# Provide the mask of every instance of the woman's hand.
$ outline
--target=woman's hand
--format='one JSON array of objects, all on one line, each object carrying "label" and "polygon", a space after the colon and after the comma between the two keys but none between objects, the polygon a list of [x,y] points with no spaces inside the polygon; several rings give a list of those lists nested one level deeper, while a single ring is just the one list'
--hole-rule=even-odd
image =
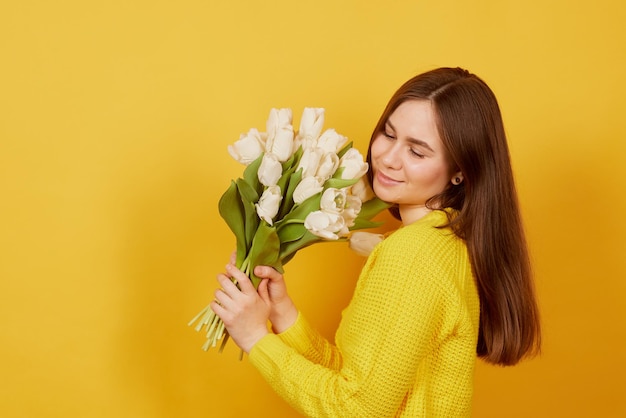
[{"label": "woman's hand", "polygon": [[[243,351],[249,352],[256,343],[268,333],[267,323],[270,313],[270,302],[267,287],[267,279],[263,280],[259,286],[264,288],[266,296],[262,298],[252,284],[249,278],[232,264],[226,266],[227,273],[217,275],[221,288],[215,291],[215,300],[210,304],[211,308],[222,320],[230,336]],[[231,277],[237,281],[240,288],[232,282]]]},{"label": "woman's hand", "polygon": [[257,266],[254,271],[255,276],[263,279],[258,288],[258,292],[262,299],[270,305],[270,312],[269,316],[274,332],[279,333],[283,332],[288,328],[295,323],[298,315],[297,309],[287,292],[286,285],[282,274],[273,268],[268,266]]}]

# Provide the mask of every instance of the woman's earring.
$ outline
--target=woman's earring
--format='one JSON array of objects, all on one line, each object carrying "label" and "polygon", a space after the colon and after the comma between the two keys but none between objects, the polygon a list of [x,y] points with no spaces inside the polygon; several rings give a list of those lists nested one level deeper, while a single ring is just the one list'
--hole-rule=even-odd
[{"label": "woman's earring", "polygon": [[455,177],[453,181],[453,184],[458,185],[462,182],[462,179],[459,177]]}]

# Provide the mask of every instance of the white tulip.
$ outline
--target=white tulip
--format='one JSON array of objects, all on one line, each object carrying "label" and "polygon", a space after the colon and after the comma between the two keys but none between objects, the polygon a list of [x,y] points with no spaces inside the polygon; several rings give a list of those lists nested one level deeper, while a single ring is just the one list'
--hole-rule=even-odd
[{"label": "white tulip", "polygon": [[261,133],[257,129],[253,128],[246,134],[241,134],[239,140],[232,145],[228,145],[228,151],[232,158],[243,164],[248,165],[259,157],[264,152],[264,139]]},{"label": "white tulip", "polygon": [[351,227],[355,224],[355,220],[360,212],[361,211],[362,203],[358,197],[350,195],[346,195],[346,201],[342,215],[345,221],[347,227]]},{"label": "white tulip", "polygon": [[362,156],[358,150],[353,147],[346,152],[340,160],[339,166],[344,168],[343,172],[341,176],[342,179],[356,179],[361,177],[367,172],[368,168],[368,163],[364,161]]},{"label": "white tulip", "polygon": [[270,186],[264,191],[257,204],[255,204],[256,211],[258,216],[269,224],[273,225],[273,218],[277,215],[282,199],[281,191],[279,186],[276,185]]},{"label": "white tulip", "polygon": [[310,177],[303,178],[294,190],[293,195],[294,202],[297,204],[300,204],[308,198],[322,191],[323,189],[323,185],[317,177],[312,176]]},{"label": "white tulip", "polygon": [[347,234],[347,228],[345,228],[345,224],[343,219],[339,214],[329,213],[322,211],[315,211],[310,213],[307,216],[304,223],[305,228],[315,235],[328,240],[337,240],[339,237]]},{"label": "white tulip", "polygon": [[364,256],[368,256],[373,250],[376,245],[382,241],[383,241],[384,237],[382,234],[377,234],[361,231],[356,231],[351,234],[349,241],[349,247],[358,254]]},{"label": "white tulip", "polygon": [[288,128],[292,126],[292,113],[291,109],[287,108],[275,109],[277,108],[271,108],[266,124],[267,134],[272,137],[276,135],[277,131],[284,128]]},{"label": "white tulip", "polygon": [[318,147],[323,149],[326,152],[330,152],[337,153],[343,146],[347,141],[347,137],[339,134],[333,129],[328,129],[318,138],[317,145]]},{"label": "white tulip", "polygon": [[362,176],[351,188],[351,194],[359,198],[363,202],[369,201],[375,197],[374,193],[372,189],[366,176]]},{"label": "white tulip", "polygon": [[347,194],[345,189],[328,188],[322,195],[320,203],[320,209],[325,212],[332,213],[340,214],[343,212],[345,205],[347,201]]},{"label": "white tulip", "polygon": [[312,108],[306,107],[303,111],[297,138],[298,142],[304,142],[308,144],[314,144],[320,135],[324,122],[324,116],[325,108]]},{"label": "white tulip", "polygon": [[321,159],[318,167],[316,172],[316,176],[322,179],[323,182],[331,178],[337,169],[339,165],[339,158],[336,153],[332,152],[327,152]]},{"label": "white tulip", "polygon": [[267,138],[265,144],[266,152],[270,152],[276,155],[279,161],[283,162],[289,159],[292,155],[294,151],[294,133],[292,123],[292,113],[291,109],[271,109],[267,124]]},{"label": "white tulip", "polygon": [[263,157],[259,168],[257,174],[259,180],[262,185],[267,186],[275,186],[282,175],[282,166],[276,155],[270,153],[266,153]]},{"label": "white tulip", "polygon": [[315,176],[319,166],[321,160],[323,156],[323,152],[321,149],[313,148],[305,148],[302,155],[297,169],[302,169],[302,177],[304,178],[308,177]]},{"label": "white tulip", "polygon": [[319,177],[322,183],[329,179],[336,171],[339,165],[339,158],[335,153],[329,152],[325,153],[322,149],[313,147],[315,148],[306,148],[303,153],[298,166],[298,169],[302,168],[302,178],[313,176]]},{"label": "white tulip", "polygon": [[344,218],[345,224],[348,227],[353,226],[356,218],[361,210],[362,204],[359,198],[348,194],[346,189],[327,188],[322,195],[320,203],[320,208],[323,212],[339,214]]}]

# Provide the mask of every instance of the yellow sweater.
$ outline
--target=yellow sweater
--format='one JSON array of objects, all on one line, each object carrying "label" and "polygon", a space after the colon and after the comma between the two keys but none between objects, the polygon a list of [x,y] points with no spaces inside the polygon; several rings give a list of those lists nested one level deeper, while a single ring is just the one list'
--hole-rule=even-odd
[{"label": "yellow sweater", "polygon": [[479,319],[479,301],[465,244],[448,229],[433,228],[446,222],[446,214],[441,211],[434,211],[416,222],[397,230],[375,248],[361,272],[352,300],[344,312],[333,345],[312,329],[301,314],[293,326],[280,335],[270,334],[261,339],[250,352],[249,359],[279,395],[304,415],[326,417],[449,417],[470,416]]}]

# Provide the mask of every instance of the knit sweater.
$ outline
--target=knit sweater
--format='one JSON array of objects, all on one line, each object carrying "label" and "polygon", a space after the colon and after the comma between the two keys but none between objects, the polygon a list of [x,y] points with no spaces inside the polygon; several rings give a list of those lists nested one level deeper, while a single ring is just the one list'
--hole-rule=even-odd
[{"label": "knit sweater", "polygon": [[414,223],[400,228],[375,247],[360,275],[350,305],[343,311],[341,322],[335,336],[336,345],[332,344],[311,328],[300,313],[296,323],[283,333],[266,335],[250,350],[249,359],[278,394],[304,415],[315,417],[461,417],[470,415],[479,321],[479,300],[465,244],[447,228],[434,228],[448,221],[444,211],[434,211]]}]

